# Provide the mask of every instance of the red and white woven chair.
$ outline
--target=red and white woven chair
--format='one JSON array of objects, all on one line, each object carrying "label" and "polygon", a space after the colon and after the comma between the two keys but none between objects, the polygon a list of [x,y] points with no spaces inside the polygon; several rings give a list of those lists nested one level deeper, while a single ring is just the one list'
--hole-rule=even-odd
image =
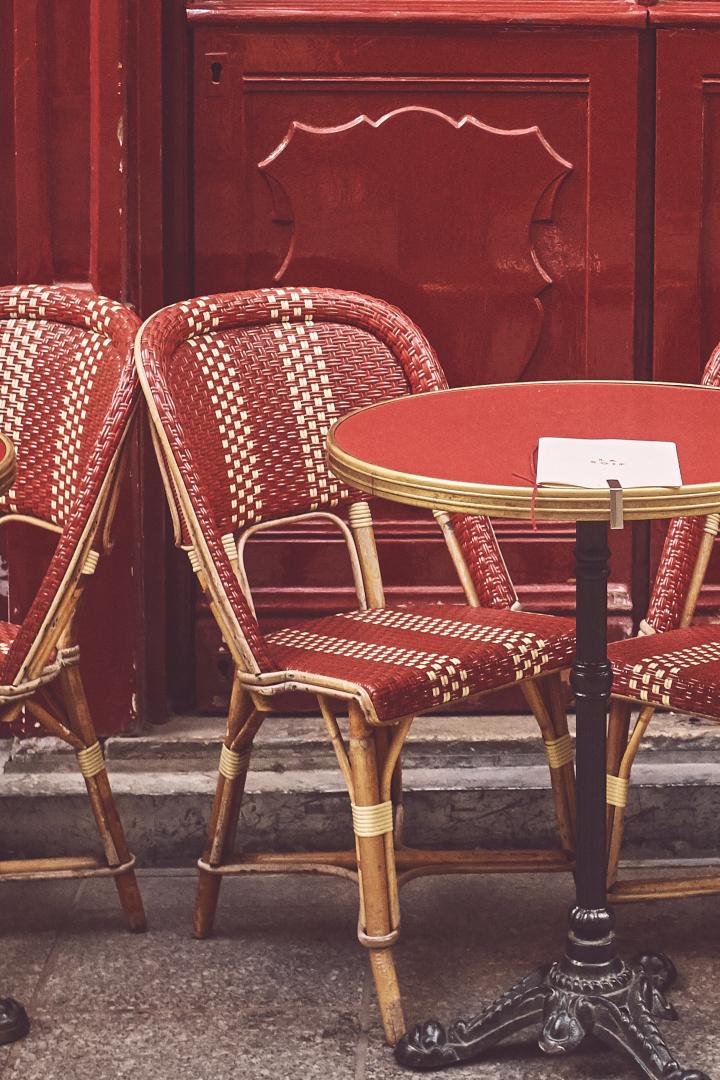
[{"label": "red and white woven chair", "polygon": [[[467,605],[410,604],[385,608],[369,505],[361,494],[346,490],[326,466],[326,434],[333,421],[348,410],[394,396],[443,388],[445,379],[427,340],[400,311],[376,299],[324,289],[276,289],[201,298],[167,307],[146,321],[136,341],[136,358],[154,429],[179,545],[185,548],[237,667],[206,852],[202,859],[193,931],[207,936],[212,926],[222,875],[247,870],[323,870],[352,876],[360,885],[359,939],[369,949],[387,1039],[393,1044],[405,1030],[392,953],[399,926],[398,883],[420,873],[442,870],[567,869],[565,852],[421,852],[400,847],[399,755],[414,714],[539,675],[547,678],[525,683],[551,757],[554,792],[566,848],[571,846],[573,808],[572,754],[557,671],[570,665],[574,648],[574,622],[511,610],[517,600],[488,521],[438,515],[470,601]],[[345,852],[247,855],[233,858],[231,851],[254,737],[278,693],[303,690],[317,699],[350,794],[357,850]],[[358,609],[310,621],[264,636],[258,627],[243,564],[244,542],[255,532],[305,515],[331,520],[342,531],[350,554],[358,599]],[[338,713],[349,713],[349,739],[341,733]],[[333,509],[348,508],[349,525]]]},{"label": "red and white woven chair", "polygon": [[145,917],[130,854],[109,785],[102,751],[90,716],[80,674],[75,622],[80,598],[109,542],[109,530],[114,509],[119,456],[138,395],[131,349],[138,323],[136,316],[121,305],[99,297],[49,286],[0,287],[0,431],[11,439],[17,458],[17,481],[0,501],[0,521],[24,521],[57,534],[57,544],[40,586],[21,624],[0,622],[0,721],[13,722],[24,710],[49,733],[68,742],[76,754],[104,850],[104,858],[70,857],[0,862],[0,879],[103,876],[113,877],[128,924],[133,931],[145,929]]},{"label": "red and white woven chair", "polygon": [[[690,626],[720,523],[720,514],[705,517],[681,518],[670,523],[645,620],[641,624],[639,637],[611,644],[608,650],[613,669],[613,700],[608,729],[608,825],[609,847],[608,880],[611,897],[616,901],[655,899],[720,892],[720,876],[659,880],[618,880],[618,864],[632,767],[643,736],[658,706],[720,720],[720,627],[713,625]],[[701,380],[703,385],[720,388],[720,345],[708,361]],[[634,704],[641,707],[630,735],[630,723]]]}]

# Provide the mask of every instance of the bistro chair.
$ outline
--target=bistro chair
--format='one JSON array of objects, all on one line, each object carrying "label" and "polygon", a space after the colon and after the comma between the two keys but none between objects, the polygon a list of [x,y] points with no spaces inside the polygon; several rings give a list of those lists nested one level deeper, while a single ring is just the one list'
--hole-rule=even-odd
[{"label": "bistro chair", "polygon": [[[658,880],[623,880],[617,876],[632,767],[644,735],[658,707],[720,720],[720,626],[690,626],[720,524],[720,513],[705,517],[679,518],[670,523],[653,588],[647,616],[641,623],[638,637],[611,644],[608,650],[613,669],[613,699],[608,726],[608,883],[610,896],[615,902],[678,897],[720,892],[720,875]],[[720,387],[720,345],[708,360],[701,382],[705,386]],[[633,707],[639,706],[639,713],[630,732]]]},{"label": "bistro chair", "polygon": [[[447,384],[429,343],[405,315],[382,301],[353,293],[297,288],[219,295],[172,305],[148,319],[136,340],[136,360],[151,416],[178,542],[186,551],[236,666],[206,851],[202,856],[193,932],[201,938],[211,932],[222,875],[247,871],[315,871],[342,874],[358,881],[360,896],[358,938],[369,950],[386,1037],[393,1044],[405,1030],[392,951],[399,929],[398,885],[419,873],[470,870],[569,869],[567,852],[425,852],[401,847],[400,753],[414,715],[526,679],[525,686],[547,746],[564,846],[570,851],[573,813],[572,754],[557,672],[571,663],[574,649],[573,621],[512,610],[516,597],[490,525],[485,519],[438,517],[470,602],[464,605],[417,603],[385,608],[370,508],[363,494],[346,489],[326,467],[326,434],[333,421],[349,410],[395,396],[444,388]],[[350,795],[356,850],[341,852],[231,854],[254,737],[279,693],[301,690],[316,698]],[[307,621],[264,635],[256,619],[243,559],[245,541],[259,530],[309,517],[333,522],[347,544],[357,595],[357,609]],[[348,731],[341,730],[339,714],[348,713]]]},{"label": "bistro chair", "polygon": [[16,482],[0,501],[0,520],[26,522],[56,534],[58,542],[38,590],[21,624],[0,621],[0,720],[10,724],[24,712],[45,731],[64,740],[74,749],[104,850],[104,858],[70,857],[0,861],[0,880],[103,876],[113,877],[129,928],[143,931],[145,917],[130,854],[110,788],[102,752],[89,711],[79,667],[76,620],[80,600],[102,554],[110,549],[109,533],[116,501],[118,468],[123,442],[138,397],[131,347],[139,320],[122,305],[94,295],[45,286],[0,287],[0,431],[12,441],[18,462]]}]

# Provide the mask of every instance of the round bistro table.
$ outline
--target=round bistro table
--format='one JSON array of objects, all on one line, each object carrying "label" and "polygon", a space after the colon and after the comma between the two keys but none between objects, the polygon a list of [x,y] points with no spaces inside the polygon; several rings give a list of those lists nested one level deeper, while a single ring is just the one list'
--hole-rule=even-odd
[{"label": "round bistro table", "polygon": [[514,1032],[539,1025],[539,1047],[548,1054],[564,1054],[577,1048],[589,1032],[624,1053],[652,1080],[708,1080],[702,1072],[683,1070],[670,1052],[655,1020],[673,1013],[663,994],[675,971],[667,958],[649,954],[632,964],[619,957],[606,890],[606,719],[613,674],[607,655],[608,524],[610,517],[610,490],[567,487],[534,488],[534,454],[540,437],[667,440],[676,442],[683,481],[682,487],[625,489],[622,494],[625,521],[708,514],[720,510],[720,441],[716,437],[720,415],[720,397],[715,389],[659,383],[579,381],[491,385],[402,397],[349,414],[332,426],[328,439],[330,467],[343,482],[373,495],[411,505],[456,512],[523,519],[575,521],[577,651],[570,679],[576,698],[576,774],[577,780],[576,901],[570,912],[564,956],[544,970],[526,976],[480,1015],[444,1026],[432,1020],[418,1025],[402,1038],[394,1051],[400,1063],[416,1069],[435,1069],[476,1058]]},{"label": "round bistro table", "polygon": [[[29,1021],[24,1007],[12,997],[0,998],[0,1045],[11,1043],[23,1037],[29,1030]],[[16,474],[16,460],[13,445],[7,437],[0,434],[0,496],[6,494],[14,482]]]}]

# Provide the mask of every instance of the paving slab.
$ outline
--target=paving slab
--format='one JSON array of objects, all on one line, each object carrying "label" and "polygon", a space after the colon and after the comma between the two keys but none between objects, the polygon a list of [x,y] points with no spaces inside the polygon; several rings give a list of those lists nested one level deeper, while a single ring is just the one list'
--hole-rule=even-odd
[{"label": "paving slab", "polygon": [[[39,888],[37,883],[14,882],[4,884],[0,909],[0,997],[12,996],[30,1008],[54,950],[60,930],[72,907],[79,888],[77,881],[43,882]],[[13,1048],[0,1046],[0,1076]]]},{"label": "paving slab", "polygon": [[[383,1041],[365,956],[355,939],[356,897],[354,886],[339,880],[296,877],[229,879],[223,885],[214,937],[197,943],[188,933],[196,878],[185,871],[155,872],[139,877],[151,924],[147,935],[133,935],[121,930],[114,888],[105,881],[4,885],[0,920],[3,986],[25,997],[34,1024],[30,1036],[0,1054],[0,1080],[313,1080],[395,1080],[412,1075],[400,1069]],[[396,952],[408,1023],[434,1015],[443,1020],[478,1010],[517,977],[560,953],[572,890],[568,878],[519,876],[482,878],[466,876],[415,880],[402,891],[403,931]],[[629,955],[649,946],[670,953],[681,975],[673,996],[682,1021],[664,1027],[681,1062],[715,1075],[720,1071],[720,1041],[716,1020],[720,998],[720,897],[618,908],[618,924],[623,952]],[[626,1061],[589,1039],[580,1052],[563,1060],[545,1058],[524,1035],[479,1063],[457,1071],[457,1077],[538,1080],[628,1080],[637,1075]],[[654,877],[670,870],[651,869]]]},{"label": "paving slab", "polygon": [[[405,994],[408,1025],[433,1016],[443,1022],[475,1014],[524,974],[561,955],[567,910],[573,891],[565,878],[542,879],[526,877],[483,879],[467,877],[413,882],[404,893],[403,948],[398,948],[398,968]],[[683,1066],[700,1068],[712,1077],[720,1074],[720,1034],[716,1020],[720,998],[720,896],[658,904],[643,903],[616,909],[621,953],[628,958],[646,949],[668,952],[678,967],[679,979],[670,996],[682,1020],[662,1025],[669,1043]],[[625,1059],[590,1038],[577,1053],[565,1058],[548,1058],[538,1050],[533,1039],[520,1034],[482,1060],[458,1070],[457,1075],[478,1080],[501,1077],[505,1080],[630,1080],[638,1074]],[[384,1045],[379,1023],[374,1013],[368,1035],[366,1080],[397,1080],[410,1074],[397,1065]],[[651,875],[664,876],[656,868]]]},{"label": "paving slab", "polygon": [[[286,878],[275,883],[226,881],[216,937],[199,943],[189,935],[189,918],[195,886],[194,877],[171,875],[159,879],[143,877],[142,888],[152,929],[145,935],[130,935],[117,928],[114,894],[101,881],[88,882],[59,935],[41,987],[27,1003],[32,1017],[32,1034],[8,1052],[1,1080],[114,1080],[127,1077],[136,1080],[221,1080],[232,1077],[245,1080],[285,1076],[354,1078],[358,1012],[365,958],[354,945],[355,897],[338,882],[322,881],[309,890]],[[24,920],[25,934],[32,941],[32,921]],[[63,914],[61,906],[53,908],[59,920]]]}]

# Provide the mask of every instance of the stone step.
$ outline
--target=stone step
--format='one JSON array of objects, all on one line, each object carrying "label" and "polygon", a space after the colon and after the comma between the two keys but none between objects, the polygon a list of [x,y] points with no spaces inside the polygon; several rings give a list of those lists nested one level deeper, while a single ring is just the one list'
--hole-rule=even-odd
[{"label": "stone step", "polygon": [[[555,846],[551,800],[546,766],[525,760],[520,765],[482,764],[471,767],[408,767],[405,771],[407,843],[431,847],[529,848]],[[712,858],[720,855],[720,766],[697,753],[692,760],[669,762],[654,759],[653,751],[637,767],[628,810],[627,856],[647,858]],[[352,846],[348,801],[338,769],[251,770],[241,817],[240,844],[251,850],[318,850]],[[142,866],[192,865],[201,850],[215,779],[214,767],[191,770],[118,768],[111,762],[112,784],[133,851]],[[24,771],[15,768],[0,775],[0,845],[5,858],[91,851],[97,847],[82,780],[76,770]]]},{"label": "stone step", "polygon": [[[529,716],[461,716],[443,715],[416,718],[404,749],[405,767],[425,769],[463,769],[481,766],[521,767],[545,761],[535,721]],[[104,740],[105,755],[112,772],[192,772],[216,769],[224,724],[221,718],[180,716],[139,736],[114,736]],[[321,718],[309,716],[268,717],[256,738],[252,765],[253,771],[270,772],[332,770],[336,762]],[[655,716],[642,743],[641,759],[662,763],[685,762],[691,758],[706,762],[720,762],[720,724],[669,713]],[[53,738],[8,741],[0,752],[0,768],[6,774],[76,770],[74,756],[66,744]]]}]

